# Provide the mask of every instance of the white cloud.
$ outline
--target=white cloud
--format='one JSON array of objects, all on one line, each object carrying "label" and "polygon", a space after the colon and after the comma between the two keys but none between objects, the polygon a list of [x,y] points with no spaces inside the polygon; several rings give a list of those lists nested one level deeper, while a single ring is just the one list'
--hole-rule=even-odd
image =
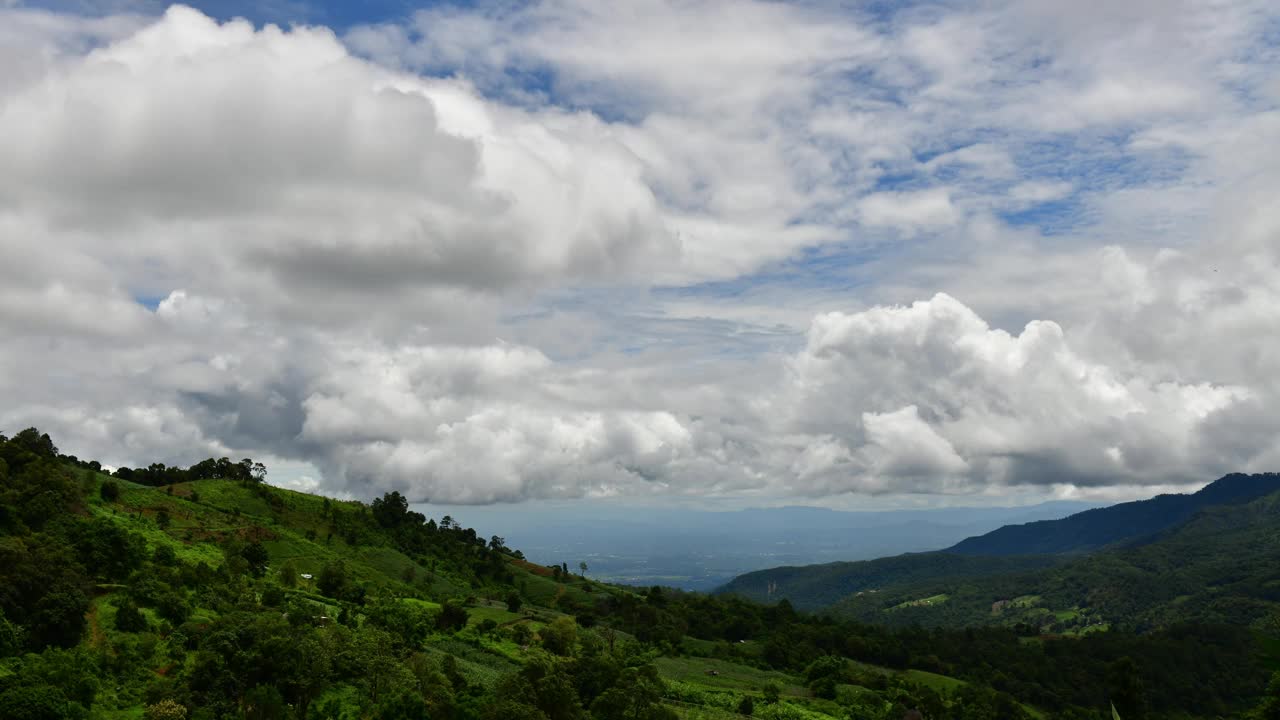
[{"label": "white cloud", "polygon": [[[127,38],[60,65],[7,98],[0,119],[0,194],[16,217],[38,217],[55,232],[84,234],[77,251],[120,269],[130,285],[161,275],[174,287],[235,295],[258,307],[328,319],[363,320],[375,301],[409,310],[440,300],[448,288],[487,293],[514,287],[536,287],[564,278],[619,278],[679,259],[679,249],[640,176],[643,168],[603,125],[590,117],[554,112],[533,115],[488,103],[460,84],[393,74],[351,57],[328,30],[310,28],[257,30],[240,21],[220,25],[190,9],[173,8],[162,19]],[[6,246],[26,249],[42,240],[8,237]]]},{"label": "white cloud", "polygon": [[441,503],[623,494],[772,497],[922,493],[1110,495],[1191,484],[1228,470],[1274,469],[1278,423],[1267,410],[1280,400],[1280,215],[1274,50],[1260,34],[1276,13],[1267,3],[1032,3],[913,7],[875,17],[807,4],[648,1],[619,8],[562,0],[420,12],[406,25],[355,28],[340,39],[327,29],[220,24],[183,7],[156,18],[85,18],[19,9],[0,10],[0,390],[0,428],[40,424],[66,448],[117,465],[249,454],[280,463],[282,482],[363,496],[392,487]]},{"label": "white cloud", "polygon": [[955,224],[959,218],[959,213],[951,201],[950,193],[943,187],[928,190],[912,192],[885,192],[868,195],[860,201],[860,214],[863,222],[872,227],[893,227],[912,234],[921,229],[934,229]]},{"label": "white cloud", "polygon": [[934,483],[933,490],[942,491],[948,478],[964,473],[972,483],[1047,484],[1069,478],[1078,483],[1095,484],[1177,477],[1194,478],[1202,469],[1192,447],[1203,421],[1252,397],[1244,387],[1154,381],[1087,360],[1074,351],[1060,327],[1053,322],[1033,321],[1017,336],[993,328],[953,297],[940,295],[907,307],[881,307],[854,314],[831,313],[815,319],[805,350],[789,361],[789,380],[779,404],[787,408],[790,427],[803,433],[832,433],[852,448],[866,447],[868,477],[902,475]]}]

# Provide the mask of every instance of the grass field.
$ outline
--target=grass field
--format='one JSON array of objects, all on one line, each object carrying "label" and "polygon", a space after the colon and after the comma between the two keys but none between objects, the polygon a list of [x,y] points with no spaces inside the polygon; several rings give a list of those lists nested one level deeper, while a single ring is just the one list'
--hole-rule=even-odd
[{"label": "grass field", "polygon": [[933,606],[943,604],[949,599],[949,595],[945,594],[937,594],[928,597],[904,602],[889,608],[885,611],[891,611],[911,607]]},{"label": "grass field", "polygon": [[[754,692],[771,682],[776,683],[781,689],[783,694],[796,697],[804,697],[809,694],[799,678],[777,671],[767,671],[716,659],[692,657],[675,658],[663,657],[653,661],[663,679],[692,683],[712,690],[725,690]],[[712,676],[711,672],[719,673]]]},{"label": "grass field", "polygon": [[940,693],[951,692],[964,686],[965,682],[952,677],[915,669],[903,671],[903,675],[912,682],[932,689]]}]

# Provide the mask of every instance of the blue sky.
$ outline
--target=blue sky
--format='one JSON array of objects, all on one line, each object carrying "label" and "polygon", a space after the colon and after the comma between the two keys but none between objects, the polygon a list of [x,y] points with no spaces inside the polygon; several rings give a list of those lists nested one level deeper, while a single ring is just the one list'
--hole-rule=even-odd
[{"label": "blue sky", "polygon": [[1272,322],[1280,307],[1276,212],[1280,92],[1274,4],[1239,0],[1210,11],[1194,3],[843,4],[649,0],[610,6],[578,0],[515,4],[291,3],[10,2],[0,9],[0,250],[17,261],[0,270],[0,325],[15,341],[0,352],[0,426],[40,424],[78,453],[120,464],[249,455],[270,460],[277,482],[362,497],[397,488],[416,501],[451,504],[636,499],[660,503],[812,503],[849,507],[1135,497],[1200,484],[1228,471],[1275,469],[1277,423],[1264,409],[1280,398]]}]

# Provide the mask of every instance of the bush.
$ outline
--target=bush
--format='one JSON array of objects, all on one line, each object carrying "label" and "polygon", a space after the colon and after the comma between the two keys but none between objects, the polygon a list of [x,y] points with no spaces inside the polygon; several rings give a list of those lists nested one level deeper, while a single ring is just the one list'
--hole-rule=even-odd
[{"label": "bush", "polygon": [[143,715],[144,720],[184,720],[187,716],[187,708],[171,699],[166,699],[154,704],[146,706]]},{"label": "bush", "polygon": [[132,603],[128,603],[118,609],[115,618],[115,626],[118,631],[132,633],[141,632],[147,629],[148,625],[146,619],[137,606]]},{"label": "bush", "polygon": [[164,619],[175,625],[179,625],[186,620],[190,613],[190,609],[184,597],[177,591],[172,591],[161,594],[157,599],[156,606],[157,613]]},{"label": "bush", "polygon": [[153,552],[153,562],[160,565],[171,567],[176,564],[177,558],[176,552],[171,546],[165,545],[158,545]]},{"label": "bush", "polygon": [[444,603],[441,611],[436,617],[436,625],[438,629],[445,631],[455,631],[461,629],[467,625],[468,615],[462,602],[457,599],[450,599]]},{"label": "bush", "polygon": [[542,644],[548,651],[561,656],[571,656],[574,652],[577,641],[577,626],[571,618],[565,617],[560,617],[542,629],[540,633]]},{"label": "bush", "polygon": [[283,589],[275,585],[265,588],[261,595],[261,604],[266,607],[278,607],[284,602],[285,594]]},{"label": "bush", "polygon": [[100,487],[99,492],[101,499],[107,502],[114,502],[119,498],[120,492],[120,486],[115,480],[105,480]]}]

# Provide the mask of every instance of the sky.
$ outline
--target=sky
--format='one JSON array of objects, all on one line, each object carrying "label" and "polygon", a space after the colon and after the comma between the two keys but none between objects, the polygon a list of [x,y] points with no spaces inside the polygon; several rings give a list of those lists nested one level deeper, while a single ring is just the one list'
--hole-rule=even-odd
[{"label": "sky", "polygon": [[805,504],[851,507],[1002,504],[1059,498],[1118,500],[1195,487],[1228,472],[1280,470],[1280,26],[1280,8],[1272,1],[770,2],[699,0],[306,3],[302,2],[0,2],[0,433],[37,425],[67,451],[115,466],[247,456],[267,462],[273,483],[359,499],[397,489],[415,502],[444,506],[504,503]]}]

